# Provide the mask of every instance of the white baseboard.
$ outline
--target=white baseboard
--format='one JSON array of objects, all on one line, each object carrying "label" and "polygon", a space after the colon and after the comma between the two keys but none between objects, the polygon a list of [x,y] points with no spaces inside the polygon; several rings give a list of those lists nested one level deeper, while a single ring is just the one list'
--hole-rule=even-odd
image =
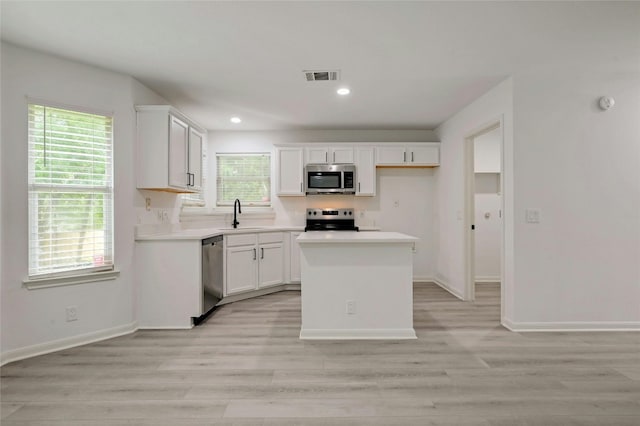
[{"label": "white baseboard", "polygon": [[432,283],[434,282],[434,278],[433,277],[419,276],[414,276],[413,278],[413,282],[416,283]]},{"label": "white baseboard", "polygon": [[590,331],[640,331],[640,322],[618,322],[614,321],[610,322],[605,321],[601,322],[514,322],[507,318],[503,318],[502,325],[511,331],[518,332],[567,332]]},{"label": "white baseboard", "polygon": [[298,284],[293,283],[289,284],[282,284],[260,289],[232,295],[228,296],[224,298],[219,302],[218,302],[217,306],[221,306],[226,304],[260,296],[269,294],[281,291],[294,290],[300,291],[302,285]]},{"label": "white baseboard", "polygon": [[418,339],[413,328],[401,329],[308,329],[302,328],[300,332],[300,339],[307,340],[369,340],[392,339],[402,340],[411,339]]},{"label": "white baseboard", "polygon": [[462,294],[457,290],[453,288],[442,278],[435,278],[434,277],[433,282],[442,288],[450,293],[457,298],[461,300],[465,300]]},{"label": "white baseboard", "polygon": [[75,347],[117,337],[135,332],[138,329],[136,321],[132,323],[107,329],[43,343],[4,352],[0,356],[0,365],[4,365],[8,363],[32,357]]}]

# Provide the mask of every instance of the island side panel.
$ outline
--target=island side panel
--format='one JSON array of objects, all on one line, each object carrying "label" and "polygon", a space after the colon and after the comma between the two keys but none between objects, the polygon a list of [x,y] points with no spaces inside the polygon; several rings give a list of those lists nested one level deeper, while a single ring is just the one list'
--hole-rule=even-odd
[{"label": "island side panel", "polygon": [[199,317],[202,304],[202,286],[201,255],[202,246],[200,240],[160,240],[158,241],[137,241],[135,251],[137,270],[136,274],[137,288],[136,297],[138,313],[138,324],[140,329],[167,328],[192,328],[192,317]]},{"label": "island side panel", "polygon": [[[412,243],[375,243],[369,244],[340,242],[342,243],[301,244],[302,300],[302,323],[301,338],[330,339],[345,339],[382,338],[396,339],[415,338],[413,327],[412,274]],[[355,301],[354,314],[347,313],[347,301]]]}]

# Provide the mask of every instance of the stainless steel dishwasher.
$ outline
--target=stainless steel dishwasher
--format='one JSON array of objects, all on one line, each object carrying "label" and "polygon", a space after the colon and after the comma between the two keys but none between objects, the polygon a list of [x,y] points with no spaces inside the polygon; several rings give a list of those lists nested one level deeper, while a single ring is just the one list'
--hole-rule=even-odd
[{"label": "stainless steel dishwasher", "polygon": [[202,300],[201,317],[196,320],[196,324],[202,321],[206,316],[210,312],[222,298],[223,292],[223,236],[221,235],[202,240]]}]

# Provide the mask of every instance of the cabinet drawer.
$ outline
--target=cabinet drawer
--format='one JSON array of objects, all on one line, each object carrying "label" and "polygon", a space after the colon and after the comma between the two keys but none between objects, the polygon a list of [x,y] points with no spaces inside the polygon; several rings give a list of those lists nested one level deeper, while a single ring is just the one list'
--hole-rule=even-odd
[{"label": "cabinet drawer", "polygon": [[226,246],[231,247],[247,245],[256,245],[256,234],[252,233],[250,234],[229,235],[225,235]]},{"label": "cabinet drawer", "polygon": [[261,244],[266,243],[270,243],[283,242],[283,233],[281,232],[271,232],[267,233],[259,233],[258,236],[258,243]]}]

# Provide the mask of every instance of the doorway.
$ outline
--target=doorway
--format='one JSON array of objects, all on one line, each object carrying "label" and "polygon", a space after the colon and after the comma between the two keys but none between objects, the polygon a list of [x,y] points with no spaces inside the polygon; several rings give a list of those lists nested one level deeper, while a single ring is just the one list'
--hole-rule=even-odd
[{"label": "doorway", "polygon": [[485,285],[500,286],[501,317],[503,310],[504,291],[503,280],[504,250],[503,237],[504,233],[503,176],[503,129],[502,118],[490,122],[471,133],[465,139],[465,283],[464,300],[473,302],[476,298],[476,286]]}]

